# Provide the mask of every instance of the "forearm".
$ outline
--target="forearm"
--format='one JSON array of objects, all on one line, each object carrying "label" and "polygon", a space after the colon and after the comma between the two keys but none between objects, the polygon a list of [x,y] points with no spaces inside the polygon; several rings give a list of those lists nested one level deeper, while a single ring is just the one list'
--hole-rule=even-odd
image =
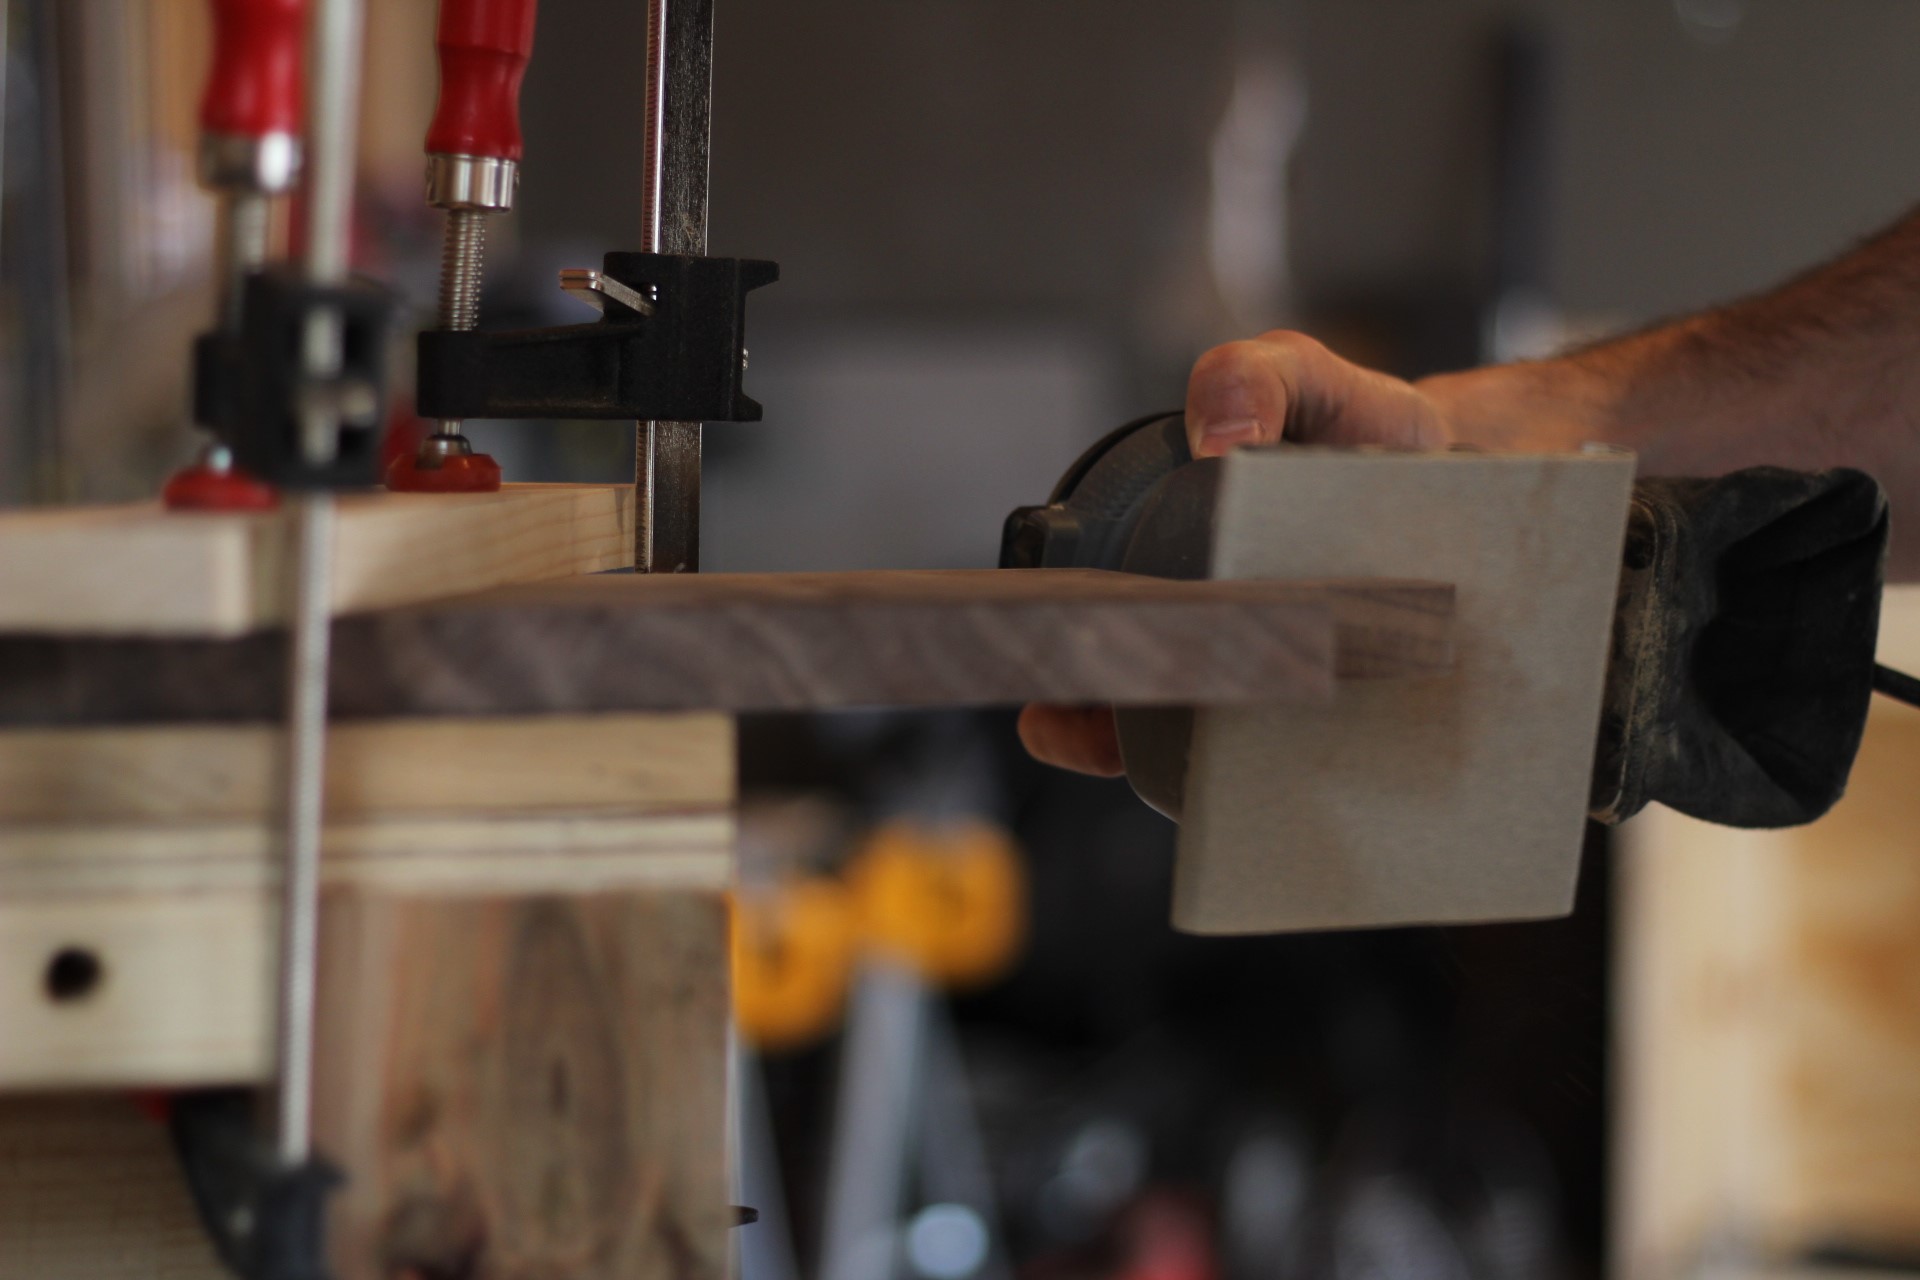
[{"label": "forearm", "polygon": [[[1490,449],[1559,450],[1601,441],[1635,449],[1647,474],[1711,475],[1764,463],[1812,471],[1845,465],[1872,473],[1888,491],[1894,517],[1890,575],[1920,581],[1920,216],[1914,216],[1852,253],[1764,295],[1545,361],[1496,366],[1409,383],[1352,365],[1302,333],[1278,331],[1211,349],[1197,361],[1189,380],[1185,418],[1193,456],[1209,458],[1243,446],[1283,441],[1429,451],[1457,441]],[[1092,773],[1117,773],[1123,765],[1110,712],[1035,707],[1022,714],[1022,738],[1039,758]],[[1902,515],[1912,516],[1914,536],[1901,536]]]},{"label": "forearm", "polygon": [[1898,536],[1903,512],[1920,524],[1920,217],[1911,218],[1847,255],[1769,293],[1555,358],[1427,379],[1420,388],[1440,403],[1456,438],[1488,447],[1558,448],[1596,439],[1633,448],[1647,474],[1714,474],[1763,463],[1809,470],[1848,465],[1870,472],[1886,487],[1895,515],[1894,577],[1920,578],[1920,536]]}]

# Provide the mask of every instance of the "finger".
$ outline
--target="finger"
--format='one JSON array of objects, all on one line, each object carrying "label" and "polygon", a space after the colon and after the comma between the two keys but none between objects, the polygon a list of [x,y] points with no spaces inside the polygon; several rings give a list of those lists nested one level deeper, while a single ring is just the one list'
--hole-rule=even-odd
[{"label": "finger", "polygon": [[1196,363],[1188,385],[1187,422],[1190,448],[1196,457],[1213,457],[1243,445],[1272,444],[1281,440],[1342,445],[1374,444],[1397,449],[1443,448],[1448,433],[1437,405],[1406,382],[1348,363],[1306,335],[1278,330],[1252,340],[1227,344],[1205,353]]},{"label": "finger", "polygon": [[1118,777],[1124,771],[1113,714],[1108,707],[1069,707],[1035,704],[1024,707],[1017,725],[1023,745],[1037,760],[1062,768],[1103,777]]},{"label": "finger", "polygon": [[1218,346],[1201,355],[1190,374],[1185,415],[1190,450],[1195,458],[1216,456],[1243,445],[1274,444],[1282,438],[1287,420],[1290,395],[1288,361],[1276,359],[1273,344],[1259,340],[1245,340]]}]

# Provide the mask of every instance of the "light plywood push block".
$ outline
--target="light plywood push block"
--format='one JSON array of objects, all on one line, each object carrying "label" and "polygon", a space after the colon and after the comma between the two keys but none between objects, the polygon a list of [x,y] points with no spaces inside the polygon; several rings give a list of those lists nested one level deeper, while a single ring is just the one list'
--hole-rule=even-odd
[{"label": "light plywood push block", "polygon": [[1454,671],[1434,680],[1340,682],[1329,702],[1317,706],[1213,708],[1196,715],[1176,876],[1174,921],[1185,930],[1225,933],[1545,917],[1572,909],[1634,462],[1617,451],[1557,455],[1387,454],[1285,447],[1241,452],[1227,458],[1216,528],[1214,574],[1223,578],[1426,578],[1455,584]]}]

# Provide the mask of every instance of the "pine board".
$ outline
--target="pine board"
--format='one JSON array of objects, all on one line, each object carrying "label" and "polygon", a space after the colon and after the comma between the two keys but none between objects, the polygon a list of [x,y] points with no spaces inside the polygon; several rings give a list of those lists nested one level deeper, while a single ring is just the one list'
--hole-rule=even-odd
[{"label": "pine board", "polygon": [[[170,513],[154,502],[113,506],[36,508],[0,513],[0,634],[235,636],[286,620],[290,513]],[[632,566],[634,507],[631,486],[519,484],[492,494],[432,495],[381,493],[349,494],[339,500],[332,608],[345,613],[434,599],[507,584]]]},{"label": "pine board", "polygon": [[332,1253],[342,1280],[382,1280],[395,1275],[722,1280],[732,1219],[726,1174],[725,1105],[729,1013],[725,908],[719,892],[713,890],[508,898],[435,898],[347,893],[330,902],[322,943],[330,965],[320,1007],[316,1129],[321,1144],[354,1173],[337,1206]]}]

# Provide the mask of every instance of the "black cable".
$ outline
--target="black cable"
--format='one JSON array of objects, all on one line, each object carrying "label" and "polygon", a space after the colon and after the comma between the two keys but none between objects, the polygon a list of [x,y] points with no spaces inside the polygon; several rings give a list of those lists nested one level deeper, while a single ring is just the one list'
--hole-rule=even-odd
[{"label": "black cable", "polygon": [[1920,678],[1892,669],[1884,665],[1875,663],[1873,688],[1876,692],[1912,706],[1920,707]]}]

